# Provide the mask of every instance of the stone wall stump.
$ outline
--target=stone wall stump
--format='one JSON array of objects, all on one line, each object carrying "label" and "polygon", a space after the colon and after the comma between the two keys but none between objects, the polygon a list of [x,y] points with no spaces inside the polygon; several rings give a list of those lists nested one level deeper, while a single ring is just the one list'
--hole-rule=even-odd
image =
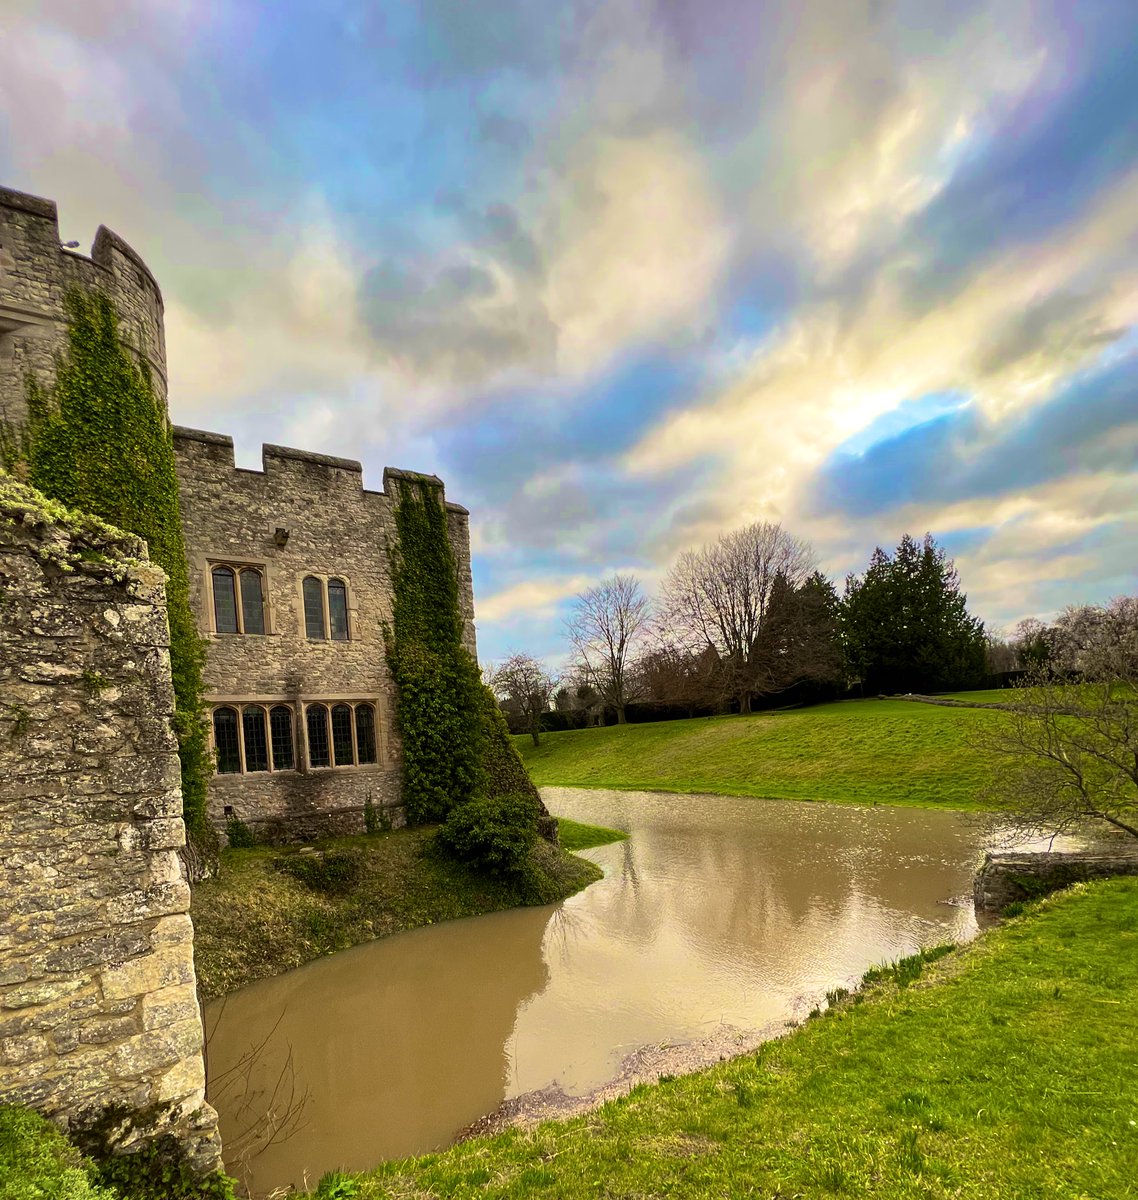
[{"label": "stone wall stump", "polygon": [[196,991],[189,889],[178,855],[184,840],[177,747],[171,726],[173,704],[163,572],[147,560],[142,541],[63,508],[0,472],[0,1101],[34,1107],[66,1128],[81,1127],[112,1103],[148,1113],[124,1148],[168,1132],[180,1140],[192,1165],[204,1172],[221,1165],[216,1115],[205,1102],[203,1029]]}]

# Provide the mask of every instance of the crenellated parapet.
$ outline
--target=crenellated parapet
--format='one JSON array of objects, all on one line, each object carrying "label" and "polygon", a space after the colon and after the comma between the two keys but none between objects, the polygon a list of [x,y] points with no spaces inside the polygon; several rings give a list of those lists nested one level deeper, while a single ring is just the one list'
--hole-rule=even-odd
[{"label": "crenellated parapet", "polygon": [[[464,645],[476,657],[468,509],[445,498],[444,483],[439,477],[385,466],[382,491],[365,489],[361,462],[273,444],[263,444],[261,471],[236,467],[233,439],[226,435],[175,426],[173,436],[188,544],[200,539],[224,543],[227,533],[247,548],[258,548],[270,557],[282,551],[273,541],[278,529],[294,527],[328,546],[346,539],[351,546],[371,544],[384,560],[384,546],[395,539],[394,513],[398,480],[425,482],[440,489],[447,512],[449,537],[456,557],[460,604],[464,618]],[[381,603],[386,606],[390,583],[384,565]],[[241,522],[226,521],[226,511],[241,512]],[[197,534],[192,526],[201,522],[213,527]],[[261,514],[249,523],[248,514]]]},{"label": "crenellated parapet", "polygon": [[53,201],[0,187],[0,417],[17,426],[24,424],[28,375],[47,387],[53,377],[55,356],[64,346],[66,334],[64,299],[70,287],[104,291],[116,305],[123,339],[150,368],[157,396],[166,405],[167,381],[162,294],[155,278],[139,254],[116,234],[102,226],[98,229],[89,257],[61,245],[57,209]]}]

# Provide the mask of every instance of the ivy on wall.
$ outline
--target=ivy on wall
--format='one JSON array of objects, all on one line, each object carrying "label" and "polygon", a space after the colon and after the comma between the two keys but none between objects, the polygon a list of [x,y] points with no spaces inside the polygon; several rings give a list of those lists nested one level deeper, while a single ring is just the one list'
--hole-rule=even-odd
[{"label": "ivy on wall", "polygon": [[449,539],[442,485],[428,477],[399,480],[395,515],[398,543],[392,548],[393,626],[385,630],[388,662],[398,689],[398,714],[403,746],[404,798],[408,819],[412,824],[442,821],[454,810],[476,798],[511,797],[522,802],[543,837],[556,843],[556,824],[546,811],[514,745],[493,693],[482,684],[476,663],[462,644],[463,618],[459,603],[456,562]]},{"label": "ivy on wall", "polygon": [[459,605],[456,563],[449,539],[441,484],[425,477],[414,480],[398,479],[395,518],[398,541],[392,549],[393,610],[391,627],[385,630],[388,662],[398,690],[397,710],[403,747],[404,801],[410,824],[443,821],[452,808],[469,801],[479,787],[484,737],[481,715],[481,684],[476,663],[462,645],[463,620]]},{"label": "ivy on wall", "polygon": [[28,425],[18,438],[9,434],[2,449],[25,460],[28,482],[47,495],[145,539],[151,559],[166,572],[171,664],[175,697],[175,727],[180,753],[184,817],[192,848],[209,860],[216,854],[216,837],[206,816],[206,789],[212,771],[202,707],[204,643],[198,634],[190,608],[186,557],[178,500],[171,431],[145,364],[139,364],[120,336],[116,311],[105,293],[72,289],[64,299],[68,323],[67,348],[57,361],[54,385],[49,390],[28,379]]}]

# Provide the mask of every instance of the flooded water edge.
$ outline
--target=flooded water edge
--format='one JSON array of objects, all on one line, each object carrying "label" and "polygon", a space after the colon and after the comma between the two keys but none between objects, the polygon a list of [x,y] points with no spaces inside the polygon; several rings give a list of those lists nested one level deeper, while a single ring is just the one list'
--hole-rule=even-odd
[{"label": "flooded water edge", "polygon": [[[229,1163],[263,1193],[279,1185],[312,1183],[329,1168],[362,1169],[384,1159],[447,1146],[460,1130],[525,1095],[561,1110],[611,1083],[630,1062],[658,1074],[668,1053],[695,1066],[746,1046],[811,1007],[827,990],[855,982],[867,967],[945,940],[966,941],[976,930],[970,899],[971,875],[989,834],[976,820],[952,812],[551,788],[542,792],[555,814],[629,830],[631,840],[585,852],[605,870],[605,879],[557,906],[494,914],[395,935],[250,986],[208,1007],[210,1099],[220,1110]],[[303,1099],[300,1128],[272,1130]]]}]

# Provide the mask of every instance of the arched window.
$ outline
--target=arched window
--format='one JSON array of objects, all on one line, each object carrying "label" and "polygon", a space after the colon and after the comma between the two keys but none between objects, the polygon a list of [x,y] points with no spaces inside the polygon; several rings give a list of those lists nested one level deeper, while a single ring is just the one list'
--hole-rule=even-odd
[{"label": "arched window", "polygon": [[375,764],[377,759],[375,728],[375,710],[371,704],[361,703],[355,707],[356,727],[357,759],[358,764]]},{"label": "arched window", "polygon": [[270,711],[270,724],[273,770],[293,770],[295,765],[292,709],[283,705],[276,705]]},{"label": "arched window", "polygon": [[330,748],[328,724],[328,710],[324,705],[308,705],[306,712],[306,727],[308,746],[308,759],[310,767],[316,768],[330,766]]},{"label": "arched window", "polygon": [[238,736],[238,715],[236,710],[230,707],[218,707],[213,713],[214,737],[217,759],[217,769],[219,774],[241,773],[241,761]]},{"label": "arched window", "polygon": [[243,709],[242,718],[245,768],[246,772],[256,772],[269,771],[268,746],[266,733],[265,710],[259,706],[248,706]]},{"label": "arched window", "polygon": [[333,640],[347,641],[349,636],[347,596],[347,587],[343,580],[336,578],[331,578],[327,584],[330,633]]},{"label": "arched window", "polygon": [[215,631],[220,634],[234,634],[238,632],[237,608],[234,573],[231,568],[223,566],[213,567],[212,577]]},{"label": "arched window", "polygon": [[210,574],[213,598],[214,631],[219,634],[264,634],[266,630],[265,604],[262,572],[259,568],[219,564],[212,567]]},{"label": "arched window", "polygon": [[318,639],[322,640],[326,638],[325,626],[324,589],[320,579],[308,575],[303,582],[303,598],[306,636],[310,639]]},{"label": "arched window", "polygon": [[331,722],[334,766],[354,765],[353,743],[352,710],[347,704],[338,704],[331,708]]},{"label": "arched window", "polygon": [[242,616],[242,632],[246,634],[265,634],[264,606],[262,580],[261,572],[252,568],[245,568],[240,571],[241,606]]}]

